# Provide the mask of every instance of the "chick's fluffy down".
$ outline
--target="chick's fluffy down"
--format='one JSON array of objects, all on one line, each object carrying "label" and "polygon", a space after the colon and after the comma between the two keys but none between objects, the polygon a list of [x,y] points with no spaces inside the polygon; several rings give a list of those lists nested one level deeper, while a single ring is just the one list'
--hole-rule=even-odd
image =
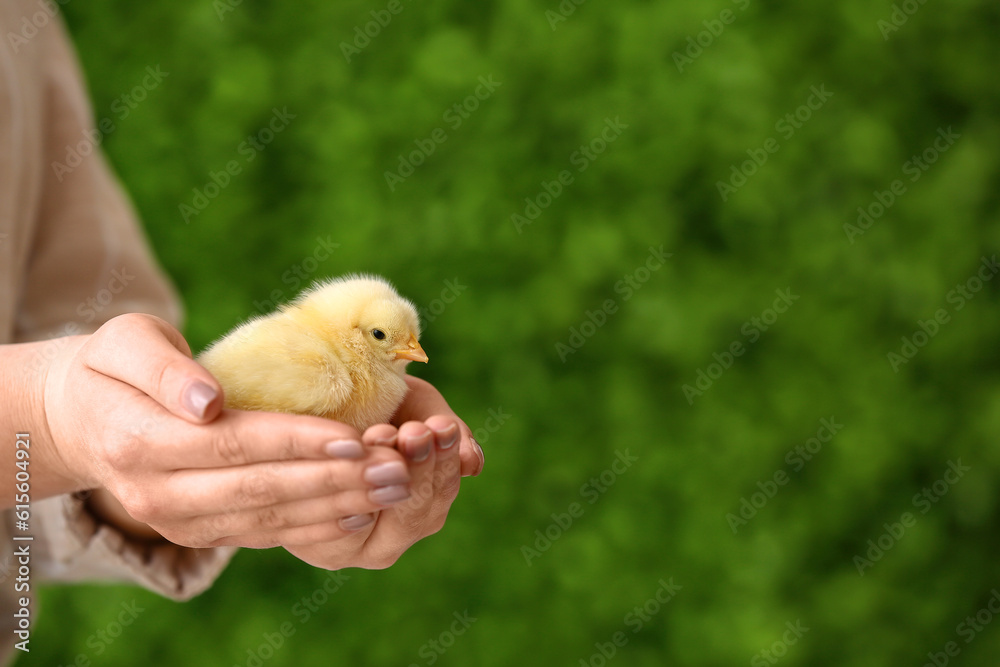
[{"label": "chick's fluffy down", "polygon": [[225,406],[230,408],[316,415],[347,423],[362,431],[373,424],[385,422],[393,415],[408,390],[404,378],[408,360],[427,361],[419,342],[419,321],[413,304],[399,295],[388,281],[375,276],[348,276],[315,285],[274,313],[247,321],[210,346],[198,359],[220,382],[225,392]]}]

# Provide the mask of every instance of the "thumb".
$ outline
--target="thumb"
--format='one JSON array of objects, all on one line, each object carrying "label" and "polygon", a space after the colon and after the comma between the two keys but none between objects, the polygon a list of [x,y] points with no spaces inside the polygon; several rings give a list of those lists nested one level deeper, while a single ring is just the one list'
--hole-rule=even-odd
[{"label": "thumb", "polygon": [[92,370],[136,388],[147,395],[173,414],[192,423],[201,424],[211,421],[219,415],[223,404],[223,390],[211,373],[192,359],[190,348],[179,331],[161,318],[145,314],[126,314],[110,320],[94,333],[81,350],[84,363]]}]

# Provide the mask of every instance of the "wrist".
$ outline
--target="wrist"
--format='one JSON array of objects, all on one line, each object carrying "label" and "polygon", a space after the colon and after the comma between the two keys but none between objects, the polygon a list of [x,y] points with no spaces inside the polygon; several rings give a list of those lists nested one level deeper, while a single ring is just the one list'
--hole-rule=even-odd
[{"label": "wrist", "polygon": [[88,340],[90,336],[69,336],[41,342],[33,364],[40,367],[41,391],[38,401],[38,430],[43,437],[39,449],[44,458],[47,475],[54,487],[53,494],[82,491],[97,486],[96,480],[90,480],[86,471],[90,469],[86,457],[75,451],[82,429],[76,414],[75,405],[86,400],[86,396],[74,395],[68,379],[72,364],[80,349]]},{"label": "wrist", "polygon": [[73,471],[81,467],[65,460],[57,434],[53,430],[47,408],[51,409],[50,387],[65,365],[65,359],[73,354],[86,339],[83,335],[30,343],[0,345],[0,398],[5,406],[0,411],[0,441],[10,443],[0,456],[0,507],[9,507],[13,501],[13,486],[15,479],[15,453],[7,449],[14,446],[14,433],[25,433],[29,435],[29,457],[32,497],[38,499],[88,488]]}]

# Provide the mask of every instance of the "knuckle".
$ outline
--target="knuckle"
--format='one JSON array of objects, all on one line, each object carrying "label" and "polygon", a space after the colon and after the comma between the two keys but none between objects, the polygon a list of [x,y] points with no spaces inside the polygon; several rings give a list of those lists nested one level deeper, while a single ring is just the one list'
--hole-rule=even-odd
[{"label": "knuckle", "polygon": [[212,535],[231,535],[234,531],[235,519],[233,515],[229,514],[216,514],[204,519],[206,531]]},{"label": "knuckle", "polygon": [[427,535],[436,533],[443,529],[450,509],[450,505],[443,503],[438,503],[429,514],[426,524],[430,531]]},{"label": "knuckle", "polygon": [[284,461],[292,460],[298,458],[301,451],[305,451],[304,443],[296,433],[292,432],[286,439],[282,439],[280,443],[280,449],[277,460]]},{"label": "knuckle", "polygon": [[273,505],[268,505],[261,508],[257,511],[258,528],[266,530],[274,530],[282,527],[282,518],[280,514]]},{"label": "knuckle", "polygon": [[433,535],[441,531],[446,523],[446,514],[440,514],[431,520],[428,524],[428,528],[425,536]]},{"label": "knuckle", "polygon": [[461,476],[453,476],[448,478],[446,482],[442,486],[441,490],[443,498],[447,501],[449,505],[456,499],[459,493],[461,484]]},{"label": "knuckle", "polygon": [[156,521],[160,516],[162,510],[158,501],[153,494],[143,493],[129,493],[121,500],[122,506],[125,510],[134,520],[149,524]]},{"label": "knuckle", "polygon": [[141,439],[128,437],[121,437],[104,443],[100,450],[105,464],[113,471],[126,471],[134,469],[141,465],[145,458],[146,451]]},{"label": "knuckle", "polygon": [[240,497],[246,505],[273,505],[275,501],[275,494],[273,486],[271,482],[271,476],[263,472],[253,472],[244,476],[240,484]]},{"label": "knuckle", "polygon": [[159,318],[151,315],[139,313],[127,313],[114,317],[106,322],[94,333],[99,339],[108,338],[133,338],[140,332],[147,332],[152,329],[159,329],[158,323],[164,322]]},{"label": "knuckle", "polygon": [[427,522],[425,513],[420,512],[416,512],[403,515],[400,519],[404,533],[412,538],[418,539],[422,536],[426,534]]},{"label": "knuckle", "polygon": [[246,456],[238,440],[235,439],[231,433],[217,433],[211,440],[212,451],[217,458],[229,466],[243,465],[246,461]]},{"label": "knuckle", "polygon": [[395,552],[388,552],[370,557],[360,566],[364,569],[375,570],[383,570],[389,568],[397,562],[402,553]]},{"label": "knuckle", "polygon": [[448,457],[443,460],[439,470],[440,474],[451,479],[452,481],[456,481],[460,479],[461,475],[462,463],[461,458],[456,451],[453,455]]},{"label": "knuckle", "polygon": [[133,330],[143,322],[143,316],[135,313],[127,313],[112,318],[103,324],[96,333],[96,335],[108,335],[125,333]]},{"label": "knuckle", "polygon": [[411,485],[411,500],[414,507],[418,506],[422,506],[430,502],[435,497],[435,486],[432,479],[425,479],[417,485]]},{"label": "knuckle", "polygon": [[152,370],[150,381],[150,385],[157,392],[159,396],[168,396],[169,385],[173,378],[186,374],[188,359],[172,358],[165,363],[157,364]]},{"label": "knuckle", "polygon": [[332,492],[338,492],[342,490],[343,485],[338,472],[338,468],[332,465],[329,465],[322,468],[321,478],[322,488]]}]

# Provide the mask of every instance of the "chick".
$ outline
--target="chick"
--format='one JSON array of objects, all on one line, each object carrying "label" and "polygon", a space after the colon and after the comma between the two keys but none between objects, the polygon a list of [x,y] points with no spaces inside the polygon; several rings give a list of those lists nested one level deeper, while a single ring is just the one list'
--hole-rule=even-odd
[{"label": "chick", "polygon": [[409,361],[428,362],[428,358],[418,341],[420,332],[418,316],[412,303],[400,296],[389,282],[377,276],[351,275],[315,284],[273,314],[251,318],[214,343],[197,358],[219,381],[225,392],[225,406],[230,408],[316,415],[346,423],[362,431],[374,424],[387,422],[408,392],[404,377]]}]

